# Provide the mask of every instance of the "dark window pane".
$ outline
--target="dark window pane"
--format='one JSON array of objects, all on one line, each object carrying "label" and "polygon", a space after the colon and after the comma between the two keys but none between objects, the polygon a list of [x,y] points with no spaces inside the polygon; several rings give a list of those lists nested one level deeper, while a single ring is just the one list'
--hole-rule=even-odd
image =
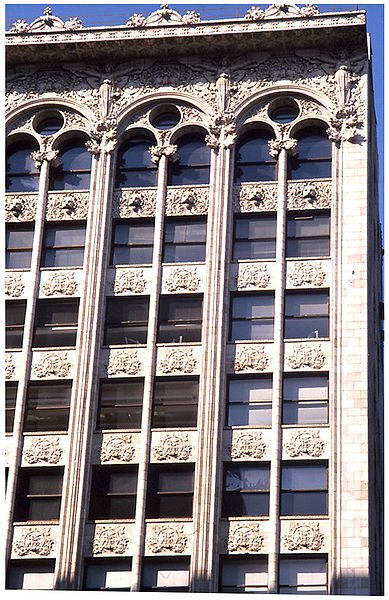
[{"label": "dark window pane", "polygon": [[122,222],[114,224],[112,252],[112,264],[116,265],[121,264],[151,264],[153,251],[154,224],[153,221],[141,221],[136,223],[128,222]]},{"label": "dark window pane", "polygon": [[156,559],[145,558],[143,562],[142,579],[141,591],[156,591],[160,590],[165,592],[169,591],[178,592],[189,592],[189,558],[174,558]]},{"label": "dark window pane", "polygon": [[285,319],[285,330],[284,334],[285,338],[315,338],[328,337],[329,333],[329,324],[328,317],[320,317],[312,318],[299,318]]},{"label": "dark window pane", "polygon": [[58,520],[60,512],[61,498],[44,498],[37,500],[28,500],[28,511],[26,516],[26,520],[42,520],[46,521],[51,520]]},{"label": "dark window pane", "polygon": [[283,594],[326,594],[327,590],[327,558],[309,558],[293,559],[289,557],[287,558],[280,558],[279,565],[279,592]]},{"label": "dark window pane", "polygon": [[222,557],[221,568],[221,587],[219,591],[225,593],[232,593],[267,592],[267,584],[268,578],[267,571],[267,562],[265,558],[256,556],[232,557]]},{"label": "dark window pane", "polygon": [[248,318],[246,319],[265,317],[273,317],[274,313],[274,300],[272,295],[248,295],[236,296],[232,298],[232,316],[235,318]]},{"label": "dark window pane", "polygon": [[192,517],[194,474],[194,469],[193,465],[174,465],[174,469],[161,468],[153,465],[149,467],[148,489],[147,504],[146,512],[148,517]]},{"label": "dark window pane", "polygon": [[136,497],[137,475],[136,467],[95,467],[92,476],[91,495],[89,513],[89,519],[134,518],[135,514]]},{"label": "dark window pane", "polygon": [[6,301],[6,348],[21,348],[23,342],[24,324],[26,308],[26,301]]},{"label": "dark window pane", "polygon": [[327,469],[326,465],[310,464],[308,465],[303,463],[295,466],[289,465],[284,465],[282,468],[282,490],[318,490],[327,488]]},{"label": "dark window pane", "polygon": [[127,558],[121,559],[105,557],[101,559],[97,558],[89,559],[85,566],[85,579],[84,590],[117,590],[130,591],[131,585],[131,559]]},{"label": "dark window pane", "polygon": [[321,515],[328,514],[327,497],[328,496],[327,492],[318,491],[312,492],[283,492],[281,496],[281,515]]},{"label": "dark window pane", "polygon": [[287,238],[286,253],[287,257],[325,256],[329,256],[330,252],[330,218],[328,213],[321,214],[313,214],[300,213],[289,216],[287,224]]},{"label": "dark window pane", "polygon": [[44,261],[43,266],[48,267],[63,267],[74,266],[74,267],[83,265],[84,249],[80,248],[81,249],[46,249],[44,256]]},{"label": "dark window pane", "polygon": [[157,167],[151,160],[150,147],[156,144],[152,138],[140,137],[129,139],[121,148],[118,154],[115,187],[152,187],[156,186],[157,180]]},{"label": "dark window pane", "polygon": [[61,501],[63,469],[48,467],[42,469],[19,469],[14,515],[14,520],[18,521],[35,520],[51,521],[59,519]]},{"label": "dark window pane", "polygon": [[122,429],[140,428],[141,420],[143,393],[143,382],[133,381],[109,381],[101,383],[100,399],[100,403],[97,426],[98,429]]},{"label": "dark window pane", "polygon": [[265,516],[269,514],[269,494],[265,493],[255,494],[257,493],[246,493],[234,494],[226,494],[223,500],[223,511],[222,509],[223,516]]},{"label": "dark window pane", "polygon": [[66,383],[54,383],[50,384],[30,383],[27,398],[27,403],[24,427],[24,431],[44,431],[67,430],[68,426],[69,413],[71,394],[71,382]]},{"label": "dark window pane", "polygon": [[113,298],[107,300],[105,345],[114,344],[144,344],[147,340],[147,326],[149,303],[149,298],[140,299],[132,298]]},{"label": "dark window pane", "polygon": [[209,178],[210,150],[206,145],[202,134],[191,133],[181,138],[178,143],[178,160],[174,162],[169,162],[168,179],[168,185],[209,184]]},{"label": "dark window pane", "polygon": [[156,381],[154,389],[154,397],[152,421],[152,427],[195,427],[197,424],[198,382],[195,380],[180,378],[180,380],[174,381]]},{"label": "dark window pane", "polygon": [[164,250],[163,262],[192,262],[205,260],[206,226],[206,219],[191,219],[189,220],[183,220],[167,221],[165,227]]},{"label": "dark window pane", "polygon": [[270,156],[269,151],[268,143],[270,136],[266,131],[250,131],[243,135],[237,144],[234,181],[236,183],[254,181],[270,181],[275,179],[275,160]]},{"label": "dark window pane", "polygon": [[165,296],[160,299],[159,321],[158,342],[201,341],[202,314],[202,299],[196,296],[178,298],[173,296]]},{"label": "dark window pane", "polygon": [[51,167],[50,172],[50,178],[49,189],[54,190],[85,189],[89,189],[90,184],[92,155],[88,152],[84,142],[76,141],[66,145],[60,149],[60,163],[58,167]]},{"label": "dark window pane", "polygon": [[34,229],[34,225],[6,225],[6,268],[14,269],[19,268],[29,268],[31,263],[31,254],[33,241]]},{"label": "dark window pane", "polygon": [[7,151],[6,172],[6,192],[34,192],[38,190],[39,186],[39,172],[31,156],[31,152],[38,149],[35,143],[30,139],[21,141],[18,145],[11,145]]},{"label": "dark window pane", "polygon": [[283,393],[283,421],[286,425],[294,423],[299,424],[324,423],[328,422],[328,376],[324,376],[312,377],[308,376],[296,377],[290,376],[284,378]]},{"label": "dark window pane", "polygon": [[272,379],[234,379],[229,381],[227,425],[271,425]]},{"label": "dark window pane", "polygon": [[64,301],[38,301],[36,310],[34,346],[38,347],[59,346],[74,346],[76,342],[78,314],[78,301]]},{"label": "dark window pane", "polygon": [[327,178],[331,177],[331,167],[332,145],[323,129],[313,127],[303,131],[298,137],[297,155],[288,158],[288,179]]},{"label": "dark window pane", "polygon": [[18,383],[10,382],[6,382],[6,387],[5,410],[5,431],[10,434],[13,430],[14,417],[18,385]]}]

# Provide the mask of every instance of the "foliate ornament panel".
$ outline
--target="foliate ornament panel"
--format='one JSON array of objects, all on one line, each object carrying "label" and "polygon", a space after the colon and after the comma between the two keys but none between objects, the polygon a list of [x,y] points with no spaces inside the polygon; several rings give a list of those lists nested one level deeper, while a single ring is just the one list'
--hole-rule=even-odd
[{"label": "foliate ornament panel", "polygon": [[287,344],[286,349],[287,353],[286,358],[286,364],[293,370],[305,368],[314,369],[321,369],[325,367],[328,357],[327,352],[323,351],[321,343],[312,345],[307,344],[291,345]]},{"label": "foliate ornament panel", "polygon": [[326,537],[321,530],[319,523],[301,522],[290,524],[288,533],[282,536],[282,543],[285,549],[289,551],[307,551],[318,552],[323,551],[326,539]]},{"label": "foliate ornament panel", "polygon": [[119,555],[128,554],[129,540],[127,536],[125,527],[105,526],[96,526],[94,536],[91,541],[92,553],[94,555]]},{"label": "foliate ornament panel", "polygon": [[189,215],[193,214],[196,215],[206,214],[208,212],[209,194],[209,187],[189,187],[182,186],[177,188],[169,187],[167,191],[166,206],[166,215],[170,216]]},{"label": "foliate ornament panel", "polygon": [[236,346],[236,353],[232,365],[235,372],[250,371],[264,371],[269,365],[270,361],[268,355],[266,354],[264,346]]},{"label": "foliate ornament panel", "polygon": [[69,377],[72,365],[68,358],[67,352],[51,352],[53,353],[34,354],[34,360],[37,356],[37,362],[34,362],[32,369],[33,375],[37,378],[64,378]]},{"label": "foliate ornament panel", "polygon": [[87,125],[87,121],[83,116],[78,113],[65,110],[61,111],[61,112],[64,117],[65,121],[64,127],[70,129],[70,128],[79,129],[86,129]]},{"label": "foliate ornament panel", "polygon": [[159,361],[159,371],[165,374],[183,374],[192,373],[195,371],[199,361],[194,357],[192,348],[183,347],[185,348],[161,349],[163,358]]},{"label": "foliate ornament panel", "polygon": [[117,434],[115,435],[104,435],[100,455],[100,459],[102,463],[111,462],[129,462],[133,461],[135,453],[135,448],[132,443],[132,436],[128,434]]},{"label": "foliate ornament panel", "polygon": [[23,283],[22,278],[20,274],[6,274],[5,279],[5,295],[15,298],[21,297],[25,288],[25,284]]},{"label": "foliate ornament panel", "polygon": [[302,115],[308,115],[323,116],[323,108],[317,103],[315,101],[304,98],[298,98],[298,103],[300,106]]},{"label": "foliate ornament panel", "polygon": [[179,106],[180,111],[182,115],[182,119],[185,123],[189,122],[198,123],[202,123],[204,122],[203,115],[199,110],[191,106]]},{"label": "foliate ornament panel", "polygon": [[186,461],[192,456],[192,446],[189,442],[188,434],[176,433],[169,433],[161,436],[157,444],[153,446],[152,453],[154,458],[158,461]]},{"label": "foliate ornament panel", "polygon": [[139,294],[145,292],[147,282],[145,278],[143,269],[117,269],[115,275],[115,279],[112,286],[115,295],[126,294]]},{"label": "foliate ornament panel", "polygon": [[64,460],[63,456],[64,452],[63,448],[61,446],[59,437],[45,436],[47,437],[25,437],[25,445],[29,442],[29,446],[23,452],[23,459],[28,464],[32,464],[41,463],[53,465],[58,464]]},{"label": "foliate ornament panel", "polygon": [[227,544],[227,551],[231,553],[255,553],[263,551],[265,538],[261,530],[261,525],[254,523],[247,524],[231,525],[228,533]]},{"label": "foliate ornament panel", "polygon": [[188,537],[184,531],[184,525],[172,525],[168,524],[166,525],[162,525],[150,526],[151,534],[146,542],[148,551],[154,554],[168,554],[172,553],[181,554],[188,550]]},{"label": "foliate ornament panel", "polygon": [[316,180],[306,180],[302,182],[288,182],[287,201],[287,207],[289,210],[296,209],[330,209],[332,202],[332,184],[331,180],[324,180],[320,181]]},{"label": "foliate ornament panel", "polygon": [[248,265],[239,265],[237,278],[236,279],[236,283],[237,289],[256,289],[269,287],[271,280],[271,275],[270,275],[266,264],[252,264]]},{"label": "foliate ornament panel", "polygon": [[23,528],[15,528],[15,535],[18,531],[19,535],[18,538],[13,541],[13,554],[19,557],[46,557],[51,556],[54,548],[55,542],[52,536],[52,531],[50,527],[31,527],[27,529]]},{"label": "foliate ornament panel", "polygon": [[12,379],[15,377],[16,367],[14,362],[13,355],[7,353],[5,356],[5,379],[7,380]]},{"label": "foliate ornament panel", "polygon": [[277,209],[277,184],[273,183],[251,184],[247,184],[233,185],[233,206],[234,212],[251,212],[272,211]]},{"label": "foliate ornament panel", "polygon": [[135,350],[112,350],[109,354],[109,359],[107,365],[107,375],[110,376],[136,375],[140,373],[142,364],[138,357],[138,352]]},{"label": "foliate ornament panel", "polygon": [[42,277],[45,281],[41,282],[41,293],[45,296],[73,296],[78,290],[78,282],[76,281],[74,273],[70,271],[64,271],[60,272],[56,272],[52,274],[47,272],[42,272]]},{"label": "foliate ornament panel", "polygon": [[288,441],[284,443],[284,449],[286,454],[293,458],[301,457],[302,458],[317,458],[323,455],[325,443],[321,438],[320,433],[316,431],[299,430],[298,432],[293,432],[288,439]]},{"label": "foliate ornament panel", "polygon": [[135,217],[150,217],[155,216],[157,192],[155,188],[142,188],[138,189],[130,189],[114,190],[113,195],[113,216],[116,217],[126,218]]},{"label": "foliate ornament panel", "polygon": [[89,199],[89,192],[49,192],[47,201],[46,216],[47,220],[82,220],[86,219],[88,215]]},{"label": "foliate ornament panel", "polygon": [[36,216],[37,202],[37,194],[29,193],[25,193],[15,194],[7,193],[5,197],[5,218],[6,222],[25,222],[34,221]]},{"label": "foliate ornament panel", "polygon": [[201,281],[197,269],[193,267],[177,267],[169,271],[168,277],[164,280],[163,284],[167,291],[172,292],[182,291],[189,292],[193,292],[198,291]]},{"label": "foliate ornament panel", "polygon": [[326,273],[323,269],[321,262],[314,261],[310,262],[306,261],[307,262],[302,262],[288,263],[288,284],[294,287],[301,287],[305,286],[314,287],[319,287],[323,285],[326,279]]},{"label": "foliate ornament panel", "polygon": [[267,448],[267,444],[263,440],[261,432],[243,432],[237,433],[233,432],[233,437],[230,449],[231,458],[235,460],[244,459],[262,459],[264,456]]}]

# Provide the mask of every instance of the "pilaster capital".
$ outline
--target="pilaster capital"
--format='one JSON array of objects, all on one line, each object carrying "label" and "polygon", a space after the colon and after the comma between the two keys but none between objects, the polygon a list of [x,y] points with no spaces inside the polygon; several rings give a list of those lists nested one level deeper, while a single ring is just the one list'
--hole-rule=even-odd
[{"label": "pilaster capital", "polygon": [[162,156],[165,156],[168,160],[175,161],[178,159],[177,149],[177,145],[170,143],[170,132],[161,132],[158,140],[157,145],[150,147],[150,153],[152,162],[158,164]]},{"label": "pilaster capital", "polygon": [[49,163],[53,166],[58,166],[59,162],[59,151],[50,149],[50,150],[46,149],[41,151],[32,151],[31,156],[35,164],[36,168],[40,170],[42,166],[45,161]]}]

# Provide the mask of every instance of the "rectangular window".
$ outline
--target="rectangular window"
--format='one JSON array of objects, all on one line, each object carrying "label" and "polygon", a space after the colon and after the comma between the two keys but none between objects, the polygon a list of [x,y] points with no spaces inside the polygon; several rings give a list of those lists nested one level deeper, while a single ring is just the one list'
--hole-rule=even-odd
[{"label": "rectangular window", "polygon": [[152,427],[197,427],[197,415],[199,383],[197,378],[191,378],[181,377],[176,379],[162,378],[156,381],[154,387],[154,396],[152,420]]},{"label": "rectangular window", "polygon": [[175,464],[170,466],[150,465],[149,471],[146,516],[151,518],[192,517],[194,477],[194,465],[179,465]]},{"label": "rectangular window", "polygon": [[26,301],[6,301],[6,348],[11,348],[15,349],[22,348],[26,308]]},{"label": "rectangular window", "polygon": [[317,338],[328,337],[329,333],[329,295],[328,291],[318,292],[309,291],[308,293],[302,292],[285,292],[285,323],[284,336],[286,339],[297,338]]},{"label": "rectangular window", "polygon": [[262,426],[271,426],[272,412],[272,377],[248,378],[249,377],[241,378],[231,378],[228,383],[228,399],[227,426],[241,425]]},{"label": "rectangular window", "polygon": [[34,231],[34,224],[6,224],[6,268],[9,269],[30,268],[31,264],[31,259]]},{"label": "rectangular window", "polygon": [[279,564],[279,594],[327,594],[327,559],[324,557],[317,558],[307,557],[297,559],[286,557],[280,557]]},{"label": "rectangular window", "polygon": [[35,559],[31,560],[10,560],[7,575],[6,589],[41,590],[52,590],[54,587],[54,577],[55,559],[48,559],[40,560]]},{"label": "rectangular window", "polygon": [[229,556],[221,558],[221,583],[219,591],[223,593],[267,593],[268,589],[268,571],[267,560],[263,557],[256,556],[242,557]]},{"label": "rectangular window", "polygon": [[143,380],[129,380],[113,379],[115,380],[102,381],[100,387],[100,401],[97,420],[97,429],[139,429],[141,426],[141,420],[143,397],[143,391],[144,385]]},{"label": "rectangular window", "polygon": [[281,487],[281,515],[324,515],[328,514],[328,485],[327,464],[320,462],[304,463],[300,462],[297,464],[285,464],[282,466]]},{"label": "rectangular window", "polygon": [[84,569],[85,577],[84,590],[101,590],[130,591],[132,574],[131,571],[131,559],[127,557],[125,558],[97,558],[86,560]]},{"label": "rectangular window", "polygon": [[224,474],[224,490],[222,504],[222,517],[239,516],[267,516],[269,513],[269,497],[270,475],[270,468],[268,464],[235,464],[225,465]]},{"label": "rectangular window", "polygon": [[179,296],[160,296],[159,321],[158,342],[166,343],[173,342],[196,342],[201,341],[202,315],[202,297],[196,296]]},{"label": "rectangular window", "polygon": [[106,320],[105,345],[145,344],[147,341],[147,330],[149,306],[149,298],[107,298]]},{"label": "rectangular window", "polygon": [[58,521],[60,513],[63,475],[63,468],[46,467],[42,469],[34,468],[20,468],[18,478],[16,498],[14,512],[14,521]]},{"label": "rectangular window", "polygon": [[143,560],[141,591],[182,592],[189,592],[189,576],[190,558],[163,558],[159,559],[145,558]]},{"label": "rectangular window", "polygon": [[173,263],[178,262],[205,262],[206,240],[206,219],[202,218],[191,218],[189,219],[166,219],[165,226],[164,245],[163,262]]},{"label": "rectangular window", "polygon": [[47,267],[74,267],[83,265],[83,261],[85,241],[86,225],[81,223],[77,224],[54,224],[46,225],[44,248],[42,258],[42,266]]},{"label": "rectangular window", "polygon": [[36,308],[35,326],[34,347],[40,347],[75,346],[76,342],[78,318],[79,300],[38,300]]},{"label": "rectangular window", "polygon": [[30,382],[28,389],[24,427],[24,431],[28,432],[47,431],[67,431],[68,425],[72,384],[71,380],[66,382]]},{"label": "rectangular window", "polygon": [[133,519],[135,516],[136,494],[137,488],[137,467],[133,466],[112,466],[94,467],[92,475],[91,494],[90,502],[89,519]]},{"label": "rectangular window", "polygon": [[320,424],[328,422],[328,374],[321,374],[316,376],[311,374],[301,375],[293,375],[285,374],[283,384],[283,424]]},{"label": "rectangular window", "polygon": [[113,223],[111,265],[143,264],[147,265],[152,263],[154,231],[154,219],[135,219],[131,220],[121,220]]},{"label": "rectangular window", "polygon": [[248,217],[236,216],[235,219],[234,239],[233,254],[233,260],[258,259],[273,259],[276,255],[276,216],[265,215],[253,216]]},{"label": "rectangular window", "polygon": [[318,213],[289,213],[287,221],[287,230],[286,257],[328,257],[330,254],[330,216],[328,211],[320,212]]},{"label": "rectangular window", "polygon": [[273,339],[274,315],[274,294],[263,293],[261,294],[244,294],[232,296],[231,301],[231,318],[230,341],[243,340],[254,340]]},{"label": "rectangular window", "polygon": [[18,384],[17,382],[6,382],[6,389],[5,412],[5,431],[8,433],[12,433],[13,429],[15,410],[17,394]]}]

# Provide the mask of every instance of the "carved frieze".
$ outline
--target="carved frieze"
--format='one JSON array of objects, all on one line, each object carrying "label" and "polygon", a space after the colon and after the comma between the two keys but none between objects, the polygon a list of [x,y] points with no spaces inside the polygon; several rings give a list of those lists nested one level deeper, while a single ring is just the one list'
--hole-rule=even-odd
[{"label": "carved frieze", "polygon": [[304,522],[304,523],[291,524],[288,534],[283,537],[284,546],[290,551],[303,550],[319,551],[324,547],[325,536],[320,530],[319,523],[308,523]]},{"label": "carved frieze", "polygon": [[193,350],[190,348],[175,348],[166,350],[164,357],[160,363],[160,369],[164,374],[177,373],[192,373],[196,367],[197,361],[193,355]]},{"label": "carved frieze", "polygon": [[160,461],[169,460],[176,460],[185,461],[190,458],[192,451],[192,447],[189,443],[187,434],[170,433],[163,436],[158,444],[153,449],[153,454],[156,459]]},{"label": "carved frieze", "polygon": [[140,188],[142,189],[131,189],[115,190],[113,193],[113,216],[125,218],[132,217],[139,217],[154,216],[156,207],[156,189]]},{"label": "carved frieze", "polygon": [[20,297],[22,294],[25,286],[21,279],[21,275],[15,274],[10,274],[5,276],[5,295],[13,297]]},{"label": "carved frieze", "polygon": [[269,286],[271,278],[269,273],[265,264],[253,264],[251,265],[246,265],[239,269],[239,272],[236,281],[237,287],[238,289],[257,288],[265,288]]},{"label": "carved frieze", "polygon": [[303,367],[308,367],[314,369],[319,369],[324,366],[327,356],[322,350],[321,345],[319,344],[313,346],[301,344],[292,348],[292,354],[286,359],[289,366],[293,369],[299,369]]},{"label": "carved frieze", "polygon": [[119,351],[111,351],[109,358],[109,362],[107,366],[107,373],[109,376],[120,375],[134,375],[139,373],[141,367],[141,363],[138,357],[138,353],[135,351],[121,350]]},{"label": "carved frieze", "polygon": [[169,276],[165,282],[165,286],[169,292],[181,291],[195,291],[199,288],[200,284],[200,278],[198,275],[196,268],[186,268],[180,267],[171,271]]},{"label": "carved frieze", "polygon": [[115,294],[142,293],[145,289],[147,283],[144,277],[143,269],[128,269],[124,271],[120,270],[117,274],[113,283],[113,289]]},{"label": "carved frieze", "polygon": [[69,192],[61,193],[49,192],[47,204],[46,215],[47,220],[82,220],[86,219],[88,214],[89,192]]},{"label": "carved frieze", "polygon": [[320,181],[309,180],[302,182],[288,182],[287,209],[331,208],[332,186],[331,181]]},{"label": "carved frieze", "polygon": [[119,461],[124,462],[130,462],[133,458],[136,450],[132,444],[132,436],[128,434],[118,434],[104,437],[103,443],[100,454],[100,458],[101,462]]},{"label": "carved frieze", "polygon": [[256,433],[244,432],[234,437],[231,447],[231,459],[241,459],[246,458],[259,459],[263,458],[267,446],[263,441],[261,432]]},{"label": "carved frieze", "polygon": [[318,457],[322,455],[325,445],[324,441],[321,438],[319,432],[306,431],[299,431],[293,434],[285,445],[285,451],[292,457],[306,456],[311,457]]},{"label": "carved frieze", "polygon": [[322,267],[322,264],[317,262],[299,262],[293,264],[293,269],[289,274],[289,281],[293,286],[298,287],[307,285],[314,286],[322,286],[326,278],[326,274]]},{"label": "carved frieze", "polygon": [[32,442],[31,441],[30,447],[24,451],[23,455],[25,460],[28,464],[34,464],[40,462],[51,464],[58,464],[61,459],[63,452],[59,442],[59,438],[46,437],[34,438]]},{"label": "carved frieze", "polygon": [[259,525],[254,523],[242,524],[237,526],[230,530],[227,543],[228,552],[239,552],[243,553],[250,552],[259,552],[263,549],[264,541],[264,536],[261,534]]},{"label": "carved frieze", "polygon": [[37,201],[37,194],[22,193],[20,194],[6,194],[5,201],[5,220],[8,222],[22,222],[33,221],[36,215]]},{"label": "carved frieze", "polygon": [[23,529],[20,538],[14,542],[13,549],[16,554],[20,556],[34,555],[44,557],[50,555],[53,549],[54,541],[51,536],[51,528],[28,528],[27,530]]},{"label": "carved frieze", "polygon": [[94,555],[111,554],[125,554],[129,544],[129,540],[125,533],[125,527],[102,526],[104,527],[97,527],[92,542],[92,552]]},{"label": "carved frieze", "polygon": [[239,347],[237,349],[235,358],[233,362],[233,367],[236,372],[249,370],[256,371],[263,371],[269,364],[269,359],[266,354],[263,346],[253,347]]},{"label": "carved frieze", "polygon": [[194,214],[198,215],[207,213],[208,209],[209,192],[208,187],[194,187],[189,189],[182,187],[180,188],[169,188],[167,192],[166,205],[166,214],[170,216],[179,215],[185,215]]},{"label": "carved frieze", "polygon": [[233,204],[235,212],[255,212],[276,210],[277,204],[277,185],[273,183],[271,184],[247,184],[237,185],[233,187]]},{"label": "carved frieze", "polygon": [[8,354],[6,354],[5,359],[5,379],[10,379],[14,376],[15,372],[15,366],[14,364],[12,355]]},{"label": "carved frieze", "polygon": [[153,528],[151,537],[148,541],[148,546],[152,553],[156,554],[173,552],[176,553],[183,553],[187,547],[188,542],[188,538],[184,531],[184,527],[177,525],[158,525]]},{"label": "carved frieze", "polygon": [[33,366],[33,372],[35,376],[40,378],[49,377],[66,377],[69,375],[71,364],[68,360],[68,356],[66,352],[56,352],[54,353],[46,353],[41,356],[39,362]]},{"label": "carved frieze", "polygon": [[49,276],[48,280],[42,284],[41,288],[42,292],[45,296],[62,295],[71,296],[75,294],[77,290],[78,286],[77,282],[74,277],[74,273],[65,271],[55,273]]}]

